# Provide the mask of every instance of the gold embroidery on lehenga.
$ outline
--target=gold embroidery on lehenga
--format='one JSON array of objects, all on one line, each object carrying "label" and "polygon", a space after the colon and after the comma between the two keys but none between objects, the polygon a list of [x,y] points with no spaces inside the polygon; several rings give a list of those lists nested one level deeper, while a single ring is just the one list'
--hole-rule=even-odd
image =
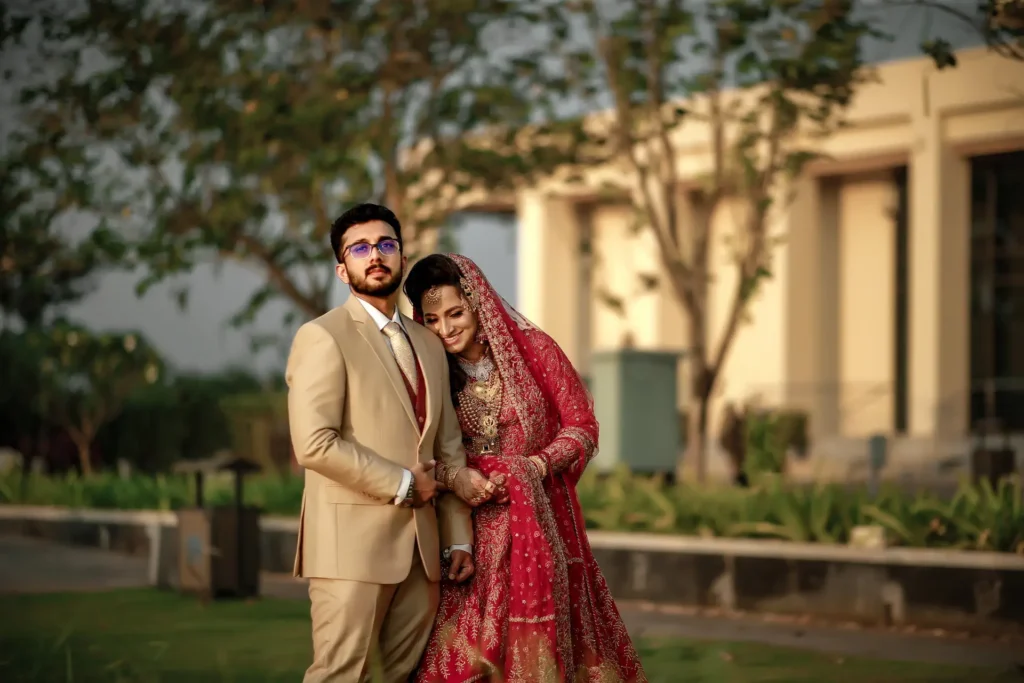
[{"label": "gold embroidery on lehenga", "polygon": [[510,617],[509,621],[515,623],[542,623],[555,620],[555,614],[551,614],[538,617]]}]

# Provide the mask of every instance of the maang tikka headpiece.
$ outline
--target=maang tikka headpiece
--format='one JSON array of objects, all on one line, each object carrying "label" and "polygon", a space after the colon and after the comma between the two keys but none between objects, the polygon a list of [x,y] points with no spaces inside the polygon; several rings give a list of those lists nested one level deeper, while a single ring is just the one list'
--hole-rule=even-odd
[{"label": "maang tikka headpiece", "polygon": [[[477,307],[476,297],[468,282],[464,277],[460,277],[459,282],[462,296],[471,309],[475,311]],[[422,304],[432,306],[440,303],[441,297],[441,286],[435,285],[422,294]]]},{"label": "maang tikka headpiece", "polygon": [[433,306],[439,303],[441,298],[441,288],[438,286],[434,286],[427,290],[422,297],[422,301],[424,304]]}]

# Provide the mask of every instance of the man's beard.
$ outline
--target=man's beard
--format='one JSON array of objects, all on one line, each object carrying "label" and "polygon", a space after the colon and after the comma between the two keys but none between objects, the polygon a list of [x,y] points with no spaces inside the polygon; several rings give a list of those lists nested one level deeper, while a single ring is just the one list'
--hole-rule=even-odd
[{"label": "man's beard", "polygon": [[[384,280],[378,280],[370,281],[369,277],[370,273],[366,273],[359,280],[353,279],[351,283],[352,290],[357,293],[366,296],[378,298],[384,298],[389,296],[400,288],[402,280],[402,272],[400,267],[397,273],[388,269],[390,277]],[[386,268],[381,265],[379,268]]]}]

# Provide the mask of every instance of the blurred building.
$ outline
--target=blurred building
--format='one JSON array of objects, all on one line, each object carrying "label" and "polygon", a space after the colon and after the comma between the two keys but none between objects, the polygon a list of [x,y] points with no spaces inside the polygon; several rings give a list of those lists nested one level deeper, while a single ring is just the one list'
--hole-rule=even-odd
[{"label": "blurred building", "polygon": [[[743,328],[731,351],[718,396],[740,402],[756,396],[766,403],[807,410],[816,451],[860,453],[872,433],[894,435],[905,459],[964,453],[963,441],[982,417],[999,417],[1003,428],[1024,432],[1024,64],[975,49],[961,53],[959,67],[938,72],[927,58],[892,62],[877,67],[878,82],[862,87],[847,117],[850,125],[823,143],[828,158],[809,167],[773,228],[786,241],[775,253],[774,274],[751,307],[752,321]],[[654,236],[633,232],[631,207],[536,189],[518,197],[518,304],[526,315],[554,336],[585,373],[592,352],[631,344],[638,348],[683,350],[685,319],[666,286],[645,289],[642,277],[660,277]],[[720,238],[712,262],[720,264],[712,292],[712,325],[717,338],[731,294],[732,265]],[[707,156],[695,147],[692,158],[680,160],[684,184],[707,171]],[[714,218],[719,236],[732,230],[739,207],[725,204]],[[605,292],[628,302],[622,312],[606,304]],[[994,388],[994,401],[985,402],[985,389]]]}]

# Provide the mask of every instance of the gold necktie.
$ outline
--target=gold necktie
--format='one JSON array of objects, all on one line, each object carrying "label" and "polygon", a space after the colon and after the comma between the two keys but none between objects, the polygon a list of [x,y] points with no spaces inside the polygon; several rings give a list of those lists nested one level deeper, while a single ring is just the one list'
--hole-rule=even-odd
[{"label": "gold necktie", "polygon": [[416,364],[414,353],[409,340],[398,323],[391,321],[381,330],[389,339],[391,348],[399,367],[412,389],[414,393],[418,390]]}]

